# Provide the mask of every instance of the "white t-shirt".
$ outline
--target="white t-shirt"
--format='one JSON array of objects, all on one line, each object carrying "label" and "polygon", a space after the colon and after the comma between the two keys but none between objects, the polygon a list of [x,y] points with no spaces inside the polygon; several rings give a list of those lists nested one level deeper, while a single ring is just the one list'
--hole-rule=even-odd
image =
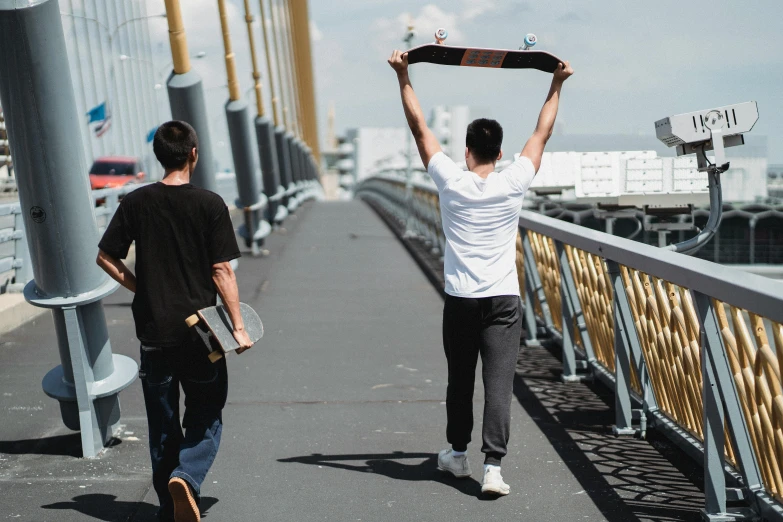
[{"label": "white t-shirt", "polygon": [[516,242],[519,214],[524,196],[535,175],[535,168],[528,158],[521,156],[501,172],[493,172],[485,179],[472,172],[462,170],[442,151],[433,156],[428,166],[428,172],[439,190],[442,221],[446,241],[445,264],[445,292],[453,296],[474,298],[507,295],[520,295],[516,265]]}]

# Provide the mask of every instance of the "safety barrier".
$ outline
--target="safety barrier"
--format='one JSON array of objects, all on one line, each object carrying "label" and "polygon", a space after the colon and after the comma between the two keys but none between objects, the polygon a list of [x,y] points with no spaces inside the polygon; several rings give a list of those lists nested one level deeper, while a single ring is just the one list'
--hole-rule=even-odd
[{"label": "safety barrier", "polygon": [[[517,245],[517,266],[524,303],[529,345],[537,342],[537,332],[544,333],[562,347],[563,381],[571,382],[595,377],[615,391],[616,424],[612,429],[617,436],[645,436],[648,428],[661,431],[694,458],[704,463],[706,501],[702,516],[708,520],[783,520],[783,387],[780,376],[783,365],[783,284],[710,262],[667,251],[522,210]],[[407,189],[403,179],[388,177],[367,179],[356,190],[357,196],[367,200],[393,218],[409,237],[418,234],[442,252],[443,237],[436,189],[419,184]],[[744,507],[727,507],[728,501]]]}]

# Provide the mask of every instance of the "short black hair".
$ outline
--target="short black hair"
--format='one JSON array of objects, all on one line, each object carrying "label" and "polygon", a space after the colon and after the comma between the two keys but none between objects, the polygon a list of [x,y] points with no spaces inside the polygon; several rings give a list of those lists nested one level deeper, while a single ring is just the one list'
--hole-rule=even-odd
[{"label": "short black hair", "polygon": [[476,160],[482,163],[491,163],[496,161],[501,151],[501,147],[503,138],[503,130],[501,126],[497,121],[484,118],[474,120],[468,125],[466,137],[466,145]]},{"label": "short black hair", "polygon": [[164,123],[159,126],[155,133],[153,141],[153,150],[156,157],[161,164],[165,169],[170,169],[181,168],[187,163],[190,152],[194,148],[198,149],[198,140],[197,133],[191,125],[183,121],[175,121],[177,120]]}]

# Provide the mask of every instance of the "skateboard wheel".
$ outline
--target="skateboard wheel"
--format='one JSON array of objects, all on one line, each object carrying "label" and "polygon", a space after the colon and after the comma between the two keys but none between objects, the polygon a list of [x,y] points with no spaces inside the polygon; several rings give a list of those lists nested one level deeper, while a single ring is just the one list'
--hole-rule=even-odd
[{"label": "skateboard wheel", "polygon": [[185,320],[187,327],[192,327],[196,325],[199,321],[199,316],[196,314],[194,314],[190,316]]},{"label": "skateboard wheel", "polygon": [[210,362],[215,363],[221,359],[222,357],[223,359],[223,354],[218,351],[214,351],[209,354],[208,358],[209,358]]},{"label": "skateboard wheel", "polygon": [[435,33],[435,38],[438,44],[442,43],[447,39],[448,35],[448,31],[444,28],[439,28]]},{"label": "skateboard wheel", "polygon": [[535,46],[537,42],[537,38],[535,34],[530,33],[525,36],[524,41],[525,46],[528,48]]}]

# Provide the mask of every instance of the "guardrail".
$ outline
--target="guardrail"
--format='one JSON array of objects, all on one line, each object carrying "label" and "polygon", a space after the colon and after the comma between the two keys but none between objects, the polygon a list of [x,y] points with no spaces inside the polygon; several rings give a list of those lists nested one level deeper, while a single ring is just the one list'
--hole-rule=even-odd
[{"label": "guardrail", "polygon": [[[0,293],[11,292],[21,292],[29,281],[33,279],[33,271],[30,261],[28,245],[22,215],[22,210],[19,202],[0,205],[0,220],[14,221],[4,228],[0,228],[0,248],[5,244],[13,243],[13,249],[6,248],[6,255],[0,254]],[[94,190],[92,194],[95,203],[94,211],[100,234],[106,229],[119,204],[120,198],[132,191],[145,185],[143,184],[131,184],[118,188]]]},{"label": "guardrail", "polygon": [[[708,520],[783,520],[783,387],[780,376],[783,365],[783,284],[766,278],[611,235],[523,210],[517,244],[517,262],[529,343],[537,343],[537,332],[545,333],[562,348],[563,380],[569,382],[595,377],[615,391],[616,424],[613,429],[616,436],[645,435],[648,428],[659,430],[704,465],[706,502],[702,517]],[[356,193],[395,221],[399,232],[419,236],[441,252],[443,240],[436,189],[418,184],[406,195],[404,179],[371,178],[357,187]],[[726,507],[731,502],[744,502],[741,508]]]}]

